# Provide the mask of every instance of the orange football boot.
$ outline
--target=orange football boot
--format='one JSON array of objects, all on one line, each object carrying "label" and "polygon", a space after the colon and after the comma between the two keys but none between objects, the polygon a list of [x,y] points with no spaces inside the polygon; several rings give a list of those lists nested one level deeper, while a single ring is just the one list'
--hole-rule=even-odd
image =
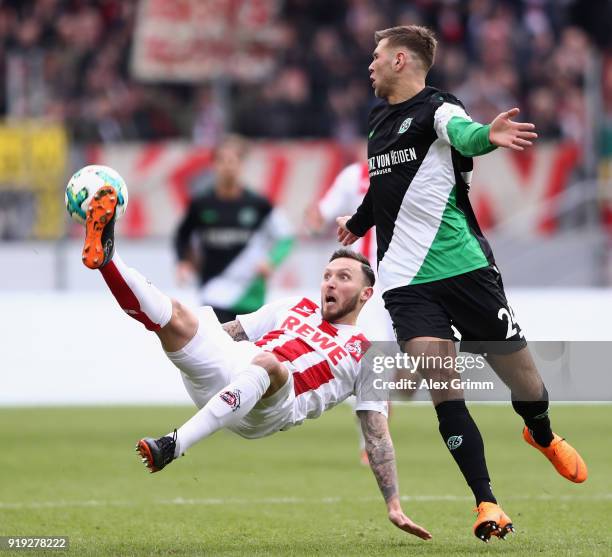
[{"label": "orange football boot", "polygon": [[114,252],[114,235],[115,211],[117,204],[117,194],[112,186],[106,185],[97,190],[91,201],[87,210],[85,242],[82,253],[82,261],[89,269],[96,269],[102,267],[111,259]]},{"label": "orange football boot", "polygon": [[486,543],[489,541],[492,535],[499,537],[500,539],[504,539],[507,534],[515,531],[511,520],[504,512],[498,504],[490,502],[481,502],[475,510],[478,514],[476,521],[473,527],[473,531],[475,536]]},{"label": "orange football boot", "polygon": [[536,443],[526,425],[523,430],[523,437],[526,442],[540,451],[553,465],[560,475],[575,483],[582,483],[587,479],[588,475],[587,467],[584,461],[576,449],[574,448],[564,439],[553,433],[553,440],[548,447],[543,447]]}]

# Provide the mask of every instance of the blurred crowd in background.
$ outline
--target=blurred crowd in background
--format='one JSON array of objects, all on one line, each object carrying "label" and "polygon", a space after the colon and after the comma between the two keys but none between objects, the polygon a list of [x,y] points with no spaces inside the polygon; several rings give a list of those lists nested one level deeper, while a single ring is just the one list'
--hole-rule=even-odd
[{"label": "blurred crowd in background", "polygon": [[578,1],[566,0],[280,0],[274,33],[274,63],[271,72],[263,80],[246,82],[227,80],[199,84],[143,83],[131,77],[130,56],[138,3],[132,0],[0,0],[0,69],[4,86],[0,90],[0,116],[44,118],[65,123],[73,140],[103,142],[177,137],[192,138],[196,143],[213,145],[226,130],[252,137],[273,138],[325,137],[347,142],[365,133],[368,109],[374,101],[368,76],[374,30],[400,24],[423,24],[435,28],[439,41],[437,60],[428,83],[457,94],[477,121],[488,121],[503,109],[520,105],[525,117],[535,122],[541,137],[582,140],[588,125],[584,84],[600,59],[603,108],[608,120],[612,119],[611,1],[603,0]]}]

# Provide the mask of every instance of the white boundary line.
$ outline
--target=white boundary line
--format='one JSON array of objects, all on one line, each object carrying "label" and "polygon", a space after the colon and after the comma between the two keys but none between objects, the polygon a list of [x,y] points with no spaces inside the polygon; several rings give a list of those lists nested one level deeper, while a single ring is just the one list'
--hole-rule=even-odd
[{"label": "white boundary line", "polygon": [[[250,499],[244,498],[207,498],[187,499],[179,497],[174,499],[136,502],[132,501],[113,501],[99,500],[65,501],[60,500],[52,501],[26,502],[0,502],[0,510],[72,508],[135,507],[143,505],[157,504],[168,506],[208,506],[267,505],[331,504],[357,502],[380,502],[378,497],[345,498],[341,497],[328,497],[316,499],[297,498],[287,497]],[[557,501],[561,502],[584,501],[612,501],[612,493],[601,493],[603,494],[581,496],[577,495],[517,495],[504,497],[504,500],[527,501]],[[402,496],[401,500],[407,502],[440,502],[473,501],[473,497],[469,496],[447,495],[417,495],[415,496]]]},{"label": "white boundary line", "polygon": [[[23,401],[0,401],[0,410],[29,410],[33,409],[40,410],[76,410],[125,409],[129,410],[154,409],[175,409],[179,410],[188,409],[192,410],[196,407],[192,404],[177,402],[141,402],[137,401],[131,402],[93,402],[85,404],[71,401],[53,403],[49,402]],[[585,400],[573,401],[558,401],[553,399],[549,402],[554,405],[565,406],[612,406],[612,400],[603,400],[589,401]],[[431,400],[400,400],[390,399],[393,403],[399,406],[431,406]],[[511,405],[510,397],[506,400],[492,401],[481,401],[467,400],[468,405],[486,406]]]}]

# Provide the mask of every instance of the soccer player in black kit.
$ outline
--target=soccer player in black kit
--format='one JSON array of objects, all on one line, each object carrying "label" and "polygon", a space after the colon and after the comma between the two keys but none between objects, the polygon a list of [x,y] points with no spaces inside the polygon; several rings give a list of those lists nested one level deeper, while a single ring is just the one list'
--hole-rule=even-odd
[{"label": "soccer player in black kit", "polygon": [[[587,467],[576,450],[552,431],[548,414],[548,394],[530,354],[524,336],[506,299],[502,281],[491,250],[478,225],[468,198],[473,156],[483,155],[500,146],[522,152],[537,137],[533,124],[512,121],[519,111],[516,107],[500,114],[488,126],[473,122],[456,96],[425,85],[425,78],[434,61],[437,40],[428,28],[402,25],[375,33],[376,46],[369,72],[376,96],[384,100],[370,111],[368,146],[370,187],[354,216],[338,218],[338,240],[348,246],[376,225],[379,283],[403,352],[428,356],[456,356],[451,325],[461,332],[463,350],[484,353],[490,365],[511,390],[513,408],[524,420],[523,438],[543,453],[562,476],[577,483],[587,480]],[[513,529],[511,520],[498,505],[491,488],[482,437],[465,404],[463,390],[451,388],[429,389],[438,419],[440,433],[475,496],[478,516],[472,532],[485,542],[493,535],[502,538]],[[423,378],[447,382],[460,377],[454,369],[419,369]],[[483,341],[491,341],[484,350]]]},{"label": "soccer player in black kit", "polygon": [[[229,136],[215,149],[214,162],[214,184],[211,189],[193,199],[177,231],[175,245],[178,262],[177,275],[179,283],[183,283],[191,274],[196,273],[199,279],[199,300],[201,305],[211,305],[221,322],[232,321],[238,314],[254,312],[264,304],[267,278],[289,253],[293,243],[293,236],[291,226],[280,210],[273,207],[266,198],[244,187],[241,181],[242,162],[247,154],[247,144],[239,137]],[[194,261],[192,250],[192,243],[197,243],[199,249]]]}]

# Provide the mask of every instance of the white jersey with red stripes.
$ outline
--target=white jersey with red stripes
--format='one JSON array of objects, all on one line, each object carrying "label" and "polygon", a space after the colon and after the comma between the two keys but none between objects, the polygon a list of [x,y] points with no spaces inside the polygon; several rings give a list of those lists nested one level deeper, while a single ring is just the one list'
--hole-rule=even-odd
[{"label": "white jersey with red stripes", "polygon": [[[337,217],[355,214],[369,188],[368,162],[361,163],[357,162],[348,166],[341,171],[318,204],[319,211],[326,224],[334,222]],[[372,268],[376,270],[377,266],[376,244],[375,227],[371,227],[364,237],[360,239],[351,246],[354,250],[364,255],[370,262]]]},{"label": "white jersey with red stripes", "polygon": [[291,298],[265,305],[254,313],[236,316],[249,339],[262,349],[275,355],[291,372],[295,398],[293,424],[297,425],[306,419],[315,418],[352,395],[357,395],[356,410],[375,410],[387,415],[386,402],[363,400],[362,392],[368,392],[368,385],[372,385],[371,371],[361,365],[362,358],[370,344],[359,327],[345,324],[332,324],[322,319],[319,305],[307,298]]}]

